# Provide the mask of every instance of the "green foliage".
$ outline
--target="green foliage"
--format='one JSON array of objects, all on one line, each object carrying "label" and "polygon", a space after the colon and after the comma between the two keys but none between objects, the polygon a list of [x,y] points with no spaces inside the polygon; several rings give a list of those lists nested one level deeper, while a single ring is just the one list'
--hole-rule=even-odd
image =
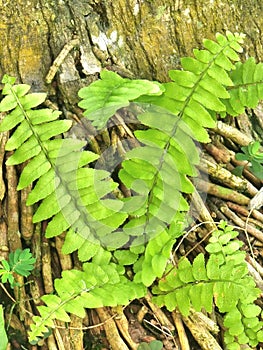
[{"label": "green foliage", "polygon": [[54,327],[53,319],[57,319],[66,322],[70,322],[70,317],[67,313],[73,313],[78,316],[83,318],[85,315],[85,308],[95,308],[105,306],[115,306],[128,304],[131,299],[139,298],[145,295],[145,288],[141,285],[137,285],[129,280],[124,275],[125,269],[113,263],[108,263],[111,256],[109,253],[107,261],[105,261],[105,255],[102,260],[99,256],[93,263],[87,263],[83,264],[83,271],[76,270],[62,271],[62,278],[55,281],[55,289],[58,295],[45,295],[42,298],[46,305],[37,308],[41,316],[33,316],[34,323],[31,326],[29,341],[34,344],[38,343],[38,337],[42,337],[49,329]]},{"label": "green foliage", "polygon": [[7,348],[8,340],[7,335],[5,329],[5,325],[3,309],[2,305],[0,305],[0,340],[1,338],[0,346],[0,350],[6,350]]},{"label": "green foliage", "polygon": [[[235,70],[235,65],[230,61],[238,61],[239,57],[237,53],[242,52],[242,48],[243,36],[227,32],[225,36],[218,34],[216,35],[217,42],[210,40],[204,40],[203,44],[206,50],[194,50],[194,57],[186,57],[181,59],[181,62],[183,70],[173,70],[169,72],[170,78],[174,81],[164,84],[165,92],[160,98],[156,97],[140,99],[140,101],[150,101],[162,107],[178,116],[178,120],[173,122],[177,129],[170,128],[168,132],[172,133],[171,138],[175,137],[177,130],[181,129],[188,135],[201,142],[209,142],[209,137],[204,127],[213,127],[215,124],[215,112],[225,113],[226,109],[224,101],[230,97],[227,87],[232,87],[234,84],[228,75],[231,70]],[[165,124],[163,117],[158,119],[159,123]]]},{"label": "green foliage", "polygon": [[245,112],[245,107],[254,108],[258,105],[259,101],[263,99],[263,63],[256,64],[255,59],[252,57],[247,59],[244,63],[239,62],[235,64],[235,69],[231,71],[229,75],[234,85],[228,89],[229,99],[223,101],[226,107],[226,112],[231,115],[236,116]]},{"label": "green foliage", "polygon": [[[161,278],[166,267],[168,259],[170,258],[171,251],[174,244],[176,238],[180,236],[183,232],[184,224],[183,219],[180,226],[180,223],[171,225],[169,229],[164,230],[150,240],[146,247],[143,255],[134,263],[133,267],[134,273],[135,271],[134,281],[138,283],[143,283],[143,285],[148,286],[152,285],[152,284],[156,278]],[[130,248],[133,250],[133,247]],[[136,246],[134,249],[136,250]]]},{"label": "green foliage", "polygon": [[249,274],[245,260],[245,252],[241,251],[242,242],[236,239],[238,232],[234,231],[231,226],[227,226],[223,221],[213,233],[206,248],[209,255],[207,262],[203,253],[198,254],[192,263],[186,258],[182,257],[176,267],[168,266],[166,274],[153,289],[155,296],[153,299],[159,306],[165,306],[171,311],[177,308],[185,316],[189,315],[191,306],[198,312],[204,307],[208,312],[212,312],[213,303],[217,306],[219,311],[225,315],[224,320],[224,324],[227,329],[225,336],[225,342],[228,349],[232,349],[235,344],[248,344],[254,347],[262,338],[262,327],[263,323],[258,317],[261,311],[260,307],[257,306],[253,303],[260,294],[260,290],[255,287],[255,283],[253,279]]},{"label": "green foliage", "polygon": [[146,343],[144,342],[139,345],[138,350],[159,350],[163,349],[163,345],[161,341],[155,340],[153,341],[149,342],[151,343]]},{"label": "green foliage", "polygon": [[[199,162],[199,156],[194,140],[205,142],[209,141],[208,133],[205,128],[215,126],[215,112],[225,111],[225,106],[221,100],[229,97],[226,87],[233,84],[228,75],[228,71],[236,67],[230,61],[239,59],[237,53],[241,51],[242,36],[234,36],[228,32],[227,37],[217,34],[217,43],[210,40],[204,40],[205,50],[194,50],[195,59],[189,57],[181,59],[183,70],[170,71],[169,75],[173,81],[164,85],[165,91],[161,96],[142,96],[135,101],[142,106],[143,111],[137,116],[140,123],[147,126],[147,130],[136,131],[135,135],[143,146],[135,148],[128,152],[119,173],[119,177],[126,187],[132,190],[133,196],[125,200],[124,209],[132,217],[123,229],[129,235],[137,235],[131,246],[143,245],[158,234],[162,234],[168,225],[183,221],[180,213],[188,211],[188,205],[182,193],[192,193],[194,188],[187,177],[196,175],[195,165]],[[150,263],[142,265],[147,269],[141,271],[142,281],[148,285],[154,280],[154,274],[150,272]],[[150,258],[145,251],[144,261],[152,260],[152,266],[156,265],[153,259],[161,260],[156,254]],[[155,272],[155,277],[159,276],[161,268]],[[160,262],[160,266],[165,267],[165,264]],[[168,258],[164,253],[162,259]],[[147,275],[147,281],[142,277]]]},{"label": "green foliage", "polygon": [[32,257],[32,255],[29,249],[27,248],[28,249],[20,250],[22,249],[17,249],[9,254],[9,258],[7,262],[7,260],[2,260],[0,264],[0,270],[1,282],[4,283],[9,282],[11,287],[14,288],[15,285],[17,285],[15,281],[14,273],[16,273],[20,275],[25,277],[29,276],[29,275],[34,268],[34,266],[36,259]]},{"label": "green foliage", "polygon": [[[17,127],[6,145],[6,150],[15,150],[14,154],[7,160],[7,165],[14,165],[29,161],[21,174],[17,189],[22,189],[37,180],[36,184],[26,200],[29,205],[42,201],[33,218],[33,222],[38,222],[51,218],[46,230],[46,237],[53,237],[70,228],[86,239],[99,244],[106,245],[111,238],[110,234],[126,219],[127,215],[120,212],[123,203],[117,200],[101,199],[113,190],[118,185],[109,179],[109,175],[106,171],[87,168],[86,165],[96,160],[98,156],[90,151],[81,151],[86,142],[70,139],[54,138],[68,130],[72,123],[67,120],[58,120],[60,112],[49,109],[32,109],[40,104],[45,100],[46,94],[40,93],[27,94],[30,87],[24,84],[12,85],[13,81],[4,76],[3,81],[7,81],[2,93],[6,95],[0,103],[0,112],[9,112],[0,126],[0,131],[5,131]],[[118,244],[124,245],[124,241]]]},{"label": "green foliage", "polygon": [[[247,161],[248,163],[247,167],[248,167],[251,172],[257,177],[262,180],[263,180],[263,154],[260,150],[261,145],[259,141],[256,141],[252,142],[247,146],[240,147],[243,153],[237,153],[236,155],[236,159],[240,161]],[[239,166],[235,168],[233,172],[237,175],[241,176],[244,168],[246,166]]]},{"label": "green foliage", "polygon": [[[19,179],[18,190],[35,184],[27,199],[27,205],[39,204],[33,218],[34,222],[49,220],[46,232],[46,237],[53,237],[67,230],[63,253],[68,254],[78,250],[78,258],[84,262],[82,271],[74,270],[63,272],[62,278],[55,281],[56,294],[42,297],[46,305],[38,308],[40,316],[34,316],[30,334],[30,343],[36,343],[40,337],[46,337],[54,326],[53,319],[70,322],[69,312],[83,317],[85,308],[126,304],[131,300],[143,296],[156,279],[160,279],[158,287],[154,288],[156,301],[170,310],[178,307],[183,314],[188,314],[191,305],[199,311],[203,306],[210,312],[213,301],[222,313],[226,313],[226,324],[229,329],[229,337],[225,339],[230,349],[232,343],[245,341],[231,323],[231,312],[237,308],[250,343],[262,339],[256,321],[245,312],[251,307],[258,294],[252,279],[247,274],[243,253],[239,250],[241,245],[236,238],[234,230],[221,227],[213,236],[207,248],[210,255],[208,259],[200,253],[192,262],[183,257],[175,269],[168,262],[176,239],[183,234],[189,207],[184,195],[194,192],[194,187],[188,178],[197,175],[195,166],[200,161],[196,141],[209,142],[207,129],[215,126],[217,113],[237,115],[234,106],[236,90],[242,107],[251,106],[251,85],[257,89],[256,99],[261,98],[261,66],[250,60],[240,64],[238,53],[242,52],[243,35],[228,33],[224,36],[217,33],[216,41],[204,40],[204,50],[194,50],[194,57],[182,58],[182,69],[168,72],[172,81],[164,84],[142,80],[125,79],[112,72],[102,71],[101,79],[78,91],[81,98],[79,105],[84,109],[84,115],[100,129],[104,127],[111,116],[119,109],[132,103],[138,120],[144,127],[134,133],[141,145],[127,152],[118,175],[120,180],[131,192],[132,196],[121,200],[116,198],[113,192],[119,184],[112,181],[109,172],[90,167],[100,156],[82,149],[86,142],[69,139],[63,139],[61,135],[71,127],[71,122],[60,119],[60,112],[38,107],[47,95],[29,92],[30,86],[23,84],[14,85],[15,79],[7,76],[3,78],[5,96],[0,103],[0,112],[7,112],[0,126],[0,131],[15,129],[5,148],[15,152],[7,160],[8,166],[27,162]],[[253,66],[255,75],[248,78],[245,72]],[[126,271],[129,264],[134,273],[132,280]],[[244,294],[248,287],[250,297],[245,301]]]},{"label": "green foliage", "polygon": [[84,115],[92,121],[93,125],[100,129],[104,127],[109,119],[120,108],[128,106],[130,102],[142,95],[160,95],[164,90],[161,84],[145,80],[136,80],[124,79],[114,72],[105,70],[101,72],[100,77],[101,79],[91,84],[87,87],[80,89],[79,96],[82,99],[78,105],[85,110]]}]

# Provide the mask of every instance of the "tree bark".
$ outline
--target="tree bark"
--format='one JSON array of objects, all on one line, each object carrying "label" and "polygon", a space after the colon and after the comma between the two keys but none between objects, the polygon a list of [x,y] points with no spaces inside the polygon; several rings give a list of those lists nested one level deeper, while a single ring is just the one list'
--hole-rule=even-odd
[{"label": "tree bark", "polygon": [[[200,46],[203,38],[213,38],[216,32],[222,32],[226,30],[242,32],[247,35],[245,54],[253,55],[259,60],[263,58],[261,31],[263,24],[263,6],[261,0],[190,0],[184,1],[176,0],[118,0],[114,1],[96,0],[85,1],[77,0],[35,0],[27,1],[19,0],[15,2],[2,0],[0,4],[1,23],[0,28],[1,37],[0,54],[0,77],[5,73],[16,76],[23,82],[31,84],[35,90],[47,90],[54,95],[58,90],[69,103],[77,102],[76,92],[83,84],[87,84],[104,67],[116,70],[123,74],[162,81],[167,80],[168,69],[179,67],[180,57],[191,54],[192,48]],[[59,68],[55,83],[51,86],[45,83],[45,77],[52,63],[64,46],[70,42],[73,38],[77,38],[79,42],[64,59]]]}]

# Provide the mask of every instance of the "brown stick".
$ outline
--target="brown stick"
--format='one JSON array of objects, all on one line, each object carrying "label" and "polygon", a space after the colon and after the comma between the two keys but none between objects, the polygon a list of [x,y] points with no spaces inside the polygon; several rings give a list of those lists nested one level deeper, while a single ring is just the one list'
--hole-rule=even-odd
[{"label": "brown stick", "polygon": [[175,330],[173,325],[164,313],[157,305],[153,304],[151,300],[152,298],[152,296],[150,292],[149,291],[145,297],[146,300],[154,314],[157,318],[161,324],[161,325],[166,327],[167,328],[171,331]]},{"label": "brown stick", "polygon": [[261,276],[259,272],[259,271],[256,270],[251,263],[252,260],[254,260],[250,257],[248,257],[247,260],[248,260],[247,263],[248,270],[250,274],[251,275],[252,275],[257,287],[263,292],[263,281]]},{"label": "brown stick", "polygon": [[246,225],[244,221],[236,215],[233,211],[228,208],[226,204],[222,204],[222,205],[220,208],[221,211],[239,227],[247,230],[247,232],[253,236],[261,242],[263,242],[263,233],[259,230],[255,228],[250,225]]},{"label": "brown stick", "polygon": [[209,175],[218,180],[225,185],[231,188],[236,190],[245,191],[247,188],[247,182],[241,178],[237,176],[236,176],[229,171],[228,170],[204,157],[202,157],[199,165],[198,166],[199,169],[203,171],[208,173]]},{"label": "brown stick", "polygon": [[40,274],[42,266],[42,260],[41,243],[42,245],[41,238],[41,224],[39,223],[35,225],[34,232],[31,242],[31,247],[32,253],[36,260],[35,267],[35,273],[30,276],[31,281],[30,286],[31,295],[32,295],[34,302],[36,305],[41,304],[40,297],[45,294],[43,283],[42,275]]},{"label": "brown stick", "polygon": [[[5,153],[5,146],[9,136],[9,133],[7,132],[2,132],[4,133],[0,133],[0,200],[2,201],[4,197],[6,189],[3,177],[3,171],[4,167],[3,164]],[[0,120],[2,119],[1,117],[2,113],[0,115]]]},{"label": "brown stick", "polygon": [[71,321],[69,329],[71,342],[73,347],[72,348],[71,350],[75,350],[82,349],[83,345],[83,336],[84,334],[82,330],[83,321],[82,318],[79,317],[73,314],[71,314]]},{"label": "brown stick", "polygon": [[224,199],[229,200],[242,205],[248,205],[249,201],[249,198],[242,194],[230,189],[211,183],[209,183],[201,179],[197,180],[199,181],[196,181],[196,185],[197,189],[214,196],[217,197]]},{"label": "brown stick", "polygon": [[129,325],[127,319],[124,314],[122,306],[112,307],[113,314],[114,313],[118,314],[117,315],[115,318],[115,322],[121,334],[125,340],[128,345],[129,345],[130,349],[135,350],[138,348],[138,344],[135,343],[131,337],[129,331]]},{"label": "brown stick", "polygon": [[177,330],[180,343],[181,347],[181,350],[190,350],[190,346],[188,340],[183,324],[181,316],[181,314],[175,310],[175,311],[172,312],[172,317],[175,324]]},{"label": "brown stick", "polygon": [[217,229],[216,228],[216,226],[210,214],[198,192],[195,190],[191,196],[191,200],[194,206],[198,212],[201,220],[205,222],[206,222],[205,225],[209,231]]},{"label": "brown stick", "polygon": [[70,255],[66,255],[62,253],[62,246],[63,248],[65,234],[58,236],[55,237],[55,244],[56,248],[59,258],[60,263],[63,271],[65,270],[69,270],[73,268],[71,257]]},{"label": "brown stick", "polygon": [[6,219],[3,206],[1,202],[0,203],[0,233],[1,231],[0,238],[0,260],[3,259],[7,259],[8,257],[9,250],[8,243],[8,231]]},{"label": "brown stick", "polygon": [[51,258],[50,247],[48,241],[45,237],[42,237],[42,274],[43,278],[44,288],[46,294],[52,293],[54,290],[52,276],[51,262]]},{"label": "brown stick", "polygon": [[107,339],[109,341],[111,349],[114,350],[121,350],[119,349],[125,350],[129,350],[127,346],[124,342],[120,336],[116,325],[114,321],[106,308],[97,308],[96,310],[98,314],[101,321],[102,322],[104,322],[104,327]]},{"label": "brown stick", "polygon": [[19,248],[21,249],[22,247],[19,230],[19,215],[18,194],[16,189],[17,185],[17,178],[16,171],[14,166],[7,166],[6,169],[6,174],[8,190],[7,207],[7,211],[8,233],[8,240],[10,251],[14,251]]},{"label": "brown stick", "polygon": [[204,147],[209,154],[212,155],[216,162],[220,164],[221,163],[226,164],[230,163],[231,159],[234,155],[234,152],[232,152],[229,150],[222,144],[218,142],[217,141],[215,146],[213,143],[205,144]]},{"label": "brown stick", "polygon": [[187,317],[182,316],[182,318],[184,322],[191,332],[193,336],[200,346],[201,346],[202,350],[222,350],[222,349],[219,345],[215,339],[206,328],[201,325],[200,322],[196,323],[194,319],[193,320],[191,316]]},{"label": "brown stick", "polygon": [[20,222],[21,220],[21,234],[23,238],[28,242],[31,238],[33,234],[34,227],[32,218],[33,216],[33,206],[27,206],[26,203],[27,198],[32,188],[32,186],[31,185],[26,188],[22,190],[21,191],[21,198],[20,203],[21,217]]},{"label": "brown stick", "polygon": [[228,139],[230,139],[241,146],[247,146],[250,142],[254,141],[251,138],[246,135],[235,128],[222,122],[223,121],[219,121],[218,120],[217,125],[213,130],[217,133],[223,136]]}]

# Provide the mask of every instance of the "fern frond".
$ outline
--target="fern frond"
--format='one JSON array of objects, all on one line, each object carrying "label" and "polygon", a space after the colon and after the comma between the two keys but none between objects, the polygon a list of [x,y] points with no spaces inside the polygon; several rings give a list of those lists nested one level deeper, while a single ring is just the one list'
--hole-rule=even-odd
[{"label": "fern frond", "polygon": [[[177,217],[177,222],[170,225],[169,229],[165,229],[160,233],[152,238],[145,247],[144,254],[139,257],[138,261],[134,262],[133,269],[135,273],[134,281],[138,283],[142,283],[146,286],[150,286],[154,282],[156,278],[161,278],[166,268],[168,259],[170,258],[172,248],[177,238],[181,236],[185,225],[184,218],[181,214],[181,225],[179,219],[179,214]],[[131,251],[137,251],[138,247],[136,246],[131,246]]]},{"label": "fern frond", "polygon": [[[105,71],[101,75],[102,79],[81,90],[79,95],[83,100],[78,104],[85,109],[84,113],[96,126],[102,127],[113,113],[120,107],[127,106],[129,100],[138,103],[143,112],[138,115],[138,120],[149,128],[135,132],[135,136],[144,145],[128,152],[119,175],[120,180],[132,191],[133,196],[124,200],[124,206],[122,210],[130,215],[131,219],[123,228],[124,236],[132,237],[131,251],[135,253],[142,253],[147,242],[158,235],[162,235],[166,232],[167,226],[182,220],[179,214],[188,210],[188,205],[182,193],[193,193],[193,186],[187,177],[196,175],[195,165],[199,162],[199,157],[194,140],[207,143],[209,139],[206,127],[214,127],[216,122],[215,113],[226,111],[225,105],[222,101],[230,97],[227,87],[234,85],[228,73],[236,68],[233,62],[240,60],[238,55],[242,50],[243,36],[227,32],[225,36],[217,34],[216,38],[217,42],[210,40],[204,40],[204,50],[194,50],[194,58],[188,57],[181,59],[183,70],[170,71],[169,76],[174,81],[162,85],[166,91],[161,95],[162,89],[145,81],[140,81],[140,91],[138,91],[139,82],[121,78],[114,73]],[[150,256],[144,257],[137,262],[138,266],[144,261],[145,272],[138,273],[147,285],[156,277],[160,275],[160,270],[155,273],[148,274],[152,261],[156,257]],[[163,270],[165,264],[159,263]],[[167,253],[162,259],[167,259]]]},{"label": "fern frond", "polygon": [[188,205],[183,197],[183,193],[193,193],[193,187],[187,177],[196,175],[195,166],[199,160],[197,149],[194,140],[205,142],[209,140],[208,134],[205,128],[215,126],[214,112],[225,111],[226,107],[221,100],[230,97],[226,87],[233,84],[228,74],[236,66],[231,62],[239,59],[237,52],[241,52],[242,36],[229,33],[224,36],[217,34],[217,42],[209,40],[204,40],[205,50],[194,50],[194,58],[188,57],[182,59],[183,70],[171,71],[170,75],[172,82],[164,84],[165,90],[162,96],[154,97],[140,97],[135,102],[140,103],[144,111],[138,115],[138,120],[149,128],[135,132],[136,137],[144,145],[128,152],[122,166],[119,176],[124,185],[132,190],[134,195],[125,202],[124,208],[133,218],[124,227],[124,231],[131,235],[140,236],[134,240],[134,244],[142,244],[146,242],[157,234],[163,232],[164,228],[175,220],[177,213],[188,210]]},{"label": "fern frond", "polygon": [[[40,316],[33,316],[34,323],[30,325],[29,340],[32,343],[37,343],[38,339],[48,332],[48,327],[55,328],[53,321],[55,319],[66,322],[70,322],[69,312],[83,318],[85,315],[85,308],[93,308],[105,306],[115,306],[128,304],[130,300],[144,296],[146,292],[144,285],[134,283],[129,280],[123,275],[125,270],[120,271],[120,268],[114,264],[104,260],[103,267],[97,257],[97,262],[87,263],[83,264],[83,271],[73,270],[62,272],[62,279],[56,279],[55,284],[57,295],[46,295],[41,298],[47,305],[38,307]],[[105,250],[101,253],[104,257]],[[112,256],[109,252],[109,258]]]},{"label": "fern frond", "polygon": [[[17,126],[6,146],[6,150],[15,150],[7,161],[7,165],[14,165],[29,161],[24,168],[19,180],[18,189],[23,189],[34,181],[37,181],[27,200],[27,204],[31,205],[41,200],[42,201],[33,217],[34,223],[51,218],[46,231],[46,237],[55,236],[70,228],[86,239],[104,245],[112,244],[113,239],[109,234],[117,228],[126,218],[127,214],[119,212],[122,205],[121,201],[113,201],[101,198],[108,195],[118,185],[109,179],[109,172],[87,168],[86,166],[97,159],[98,155],[88,151],[81,151],[86,142],[75,140],[54,138],[68,130],[72,123],[67,120],[58,120],[60,112],[47,109],[32,110],[45,100],[46,94],[40,93],[28,94],[29,86],[24,84],[14,85],[14,81],[5,76],[3,80],[6,84],[3,90],[4,97],[0,104],[0,111],[9,112],[0,125],[0,131],[6,131]],[[122,245],[126,243],[123,236],[122,241],[116,239],[117,244]]]},{"label": "fern frond", "polygon": [[79,106],[85,110],[83,114],[90,120],[91,120],[93,125],[100,129],[104,127],[109,119],[120,108],[128,106],[130,102],[142,95],[160,95],[164,90],[161,84],[145,80],[132,80],[123,78],[111,71],[104,70],[100,74],[101,79],[79,90],[79,96],[82,100],[79,102]]},{"label": "fern frond", "polygon": [[243,63],[240,62],[236,63],[235,68],[229,75],[234,85],[228,88],[228,92],[231,97],[227,100],[223,101],[226,106],[226,112],[231,115],[236,116],[241,114],[245,112],[245,107],[254,108],[258,105],[259,101],[263,99],[263,63],[256,64],[255,60],[252,56]]},{"label": "fern frond", "polygon": [[248,301],[244,303],[240,302],[239,301],[238,305],[229,312],[227,314],[224,319],[224,326],[228,328],[224,335],[224,341],[228,350],[232,350],[237,349],[239,344],[248,344],[253,348],[257,346],[259,342],[262,342],[263,338],[263,322],[259,320],[259,317],[261,312],[261,308],[253,303],[249,303]]},{"label": "fern frond", "polygon": [[[181,258],[177,267],[168,267],[166,276],[159,282],[158,287],[154,287],[153,292],[158,295],[154,297],[154,301],[160,306],[166,306],[170,311],[178,308],[183,315],[188,315],[192,306],[197,312],[204,308],[211,313],[213,302],[217,306],[220,312],[226,314],[224,324],[228,329],[225,340],[226,344],[243,344],[245,334],[247,338],[246,342],[253,346],[259,342],[262,336],[262,322],[258,319],[259,309],[254,303],[261,292],[255,286],[253,278],[249,276],[247,266],[245,262],[245,252],[240,251],[241,242],[235,238],[238,234],[231,226],[221,223],[218,230],[214,231],[206,248],[210,255],[206,263],[204,254],[199,254],[192,263],[185,257]],[[253,321],[250,325],[248,319],[253,317]],[[232,349],[230,345],[227,349]]]},{"label": "fern frond", "polygon": [[[169,72],[170,78],[174,81],[164,84],[165,92],[160,98],[141,98],[137,101],[144,102],[150,102],[162,107],[178,116],[178,127],[182,129],[193,138],[201,142],[208,142],[209,138],[203,127],[213,127],[215,124],[214,112],[225,112],[226,108],[223,101],[230,97],[228,88],[234,85],[229,74],[236,68],[232,61],[240,61],[238,53],[242,52],[243,35],[227,32],[225,36],[218,33],[216,37],[217,42],[206,39],[203,42],[205,49],[193,51],[195,57],[186,57],[181,59],[181,62],[183,70],[173,70]],[[164,117],[160,122],[165,123]]]}]

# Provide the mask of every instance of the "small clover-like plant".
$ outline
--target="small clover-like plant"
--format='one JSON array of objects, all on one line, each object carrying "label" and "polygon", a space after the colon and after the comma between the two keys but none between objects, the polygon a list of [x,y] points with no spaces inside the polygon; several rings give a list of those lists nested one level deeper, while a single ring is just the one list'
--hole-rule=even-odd
[{"label": "small clover-like plant", "polygon": [[248,165],[242,165],[235,168],[234,171],[235,174],[241,176],[244,169],[246,167],[257,177],[262,180],[263,178],[263,152],[260,151],[261,145],[259,141],[256,141],[252,142],[247,146],[240,147],[243,153],[237,153],[236,155],[236,159],[240,161],[246,161]]},{"label": "small clover-like plant", "polygon": [[4,283],[9,282],[12,289],[14,286],[18,285],[15,279],[15,273],[21,276],[28,277],[31,272],[34,268],[34,266],[36,259],[32,255],[28,248],[23,250],[17,249],[9,254],[9,260],[2,260],[0,264],[0,274],[1,282]]}]

